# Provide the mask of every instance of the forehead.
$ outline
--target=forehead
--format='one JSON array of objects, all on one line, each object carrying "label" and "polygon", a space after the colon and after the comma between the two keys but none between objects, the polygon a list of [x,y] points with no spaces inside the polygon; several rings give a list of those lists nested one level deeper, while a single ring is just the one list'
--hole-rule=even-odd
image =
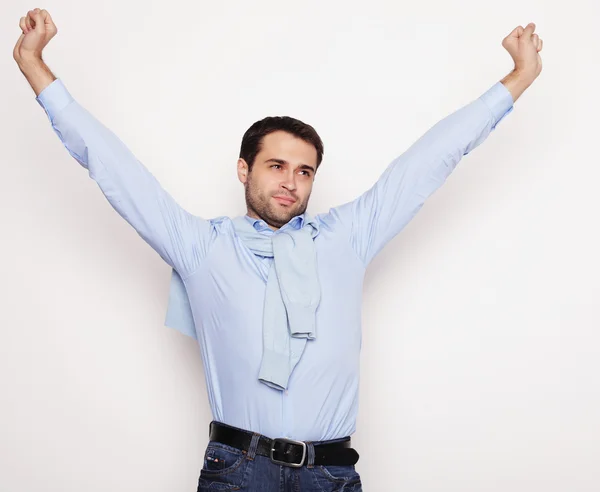
[{"label": "forehead", "polygon": [[263,161],[272,158],[277,158],[286,160],[292,162],[301,162],[316,165],[317,157],[317,152],[315,147],[311,144],[289,133],[282,131],[275,131],[263,137],[262,141],[261,150],[257,156]]}]

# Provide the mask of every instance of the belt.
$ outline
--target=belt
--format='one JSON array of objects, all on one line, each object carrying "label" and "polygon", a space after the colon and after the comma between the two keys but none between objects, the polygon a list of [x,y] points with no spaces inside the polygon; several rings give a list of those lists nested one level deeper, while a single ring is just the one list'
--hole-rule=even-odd
[{"label": "belt", "polygon": [[[308,441],[298,441],[286,438],[276,438],[272,439],[260,434],[256,454],[270,458],[273,463],[293,467],[300,467],[308,463]],[[360,459],[357,451],[351,447],[351,437],[328,441],[321,441],[313,445],[315,453],[314,465],[337,465],[342,466],[353,465]],[[211,421],[209,428],[209,439],[224,444],[237,448],[248,452],[254,433],[252,432],[215,421]]]}]

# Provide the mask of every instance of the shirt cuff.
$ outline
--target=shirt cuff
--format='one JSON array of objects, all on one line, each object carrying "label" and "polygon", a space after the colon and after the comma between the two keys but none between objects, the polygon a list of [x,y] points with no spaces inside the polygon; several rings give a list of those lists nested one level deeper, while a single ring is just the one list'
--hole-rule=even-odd
[{"label": "shirt cuff", "polygon": [[51,122],[53,122],[54,118],[69,104],[74,100],[60,79],[56,79],[46,87],[36,98],[37,101],[45,111]]},{"label": "shirt cuff", "polygon": [[480,98],[491,112],[494,118],[494,122],[492,126],[493,130],[501,120],[512,111],[514,102],[511,94],[507,88],[500,82],[496,82],[488,91],[483,94]]}]

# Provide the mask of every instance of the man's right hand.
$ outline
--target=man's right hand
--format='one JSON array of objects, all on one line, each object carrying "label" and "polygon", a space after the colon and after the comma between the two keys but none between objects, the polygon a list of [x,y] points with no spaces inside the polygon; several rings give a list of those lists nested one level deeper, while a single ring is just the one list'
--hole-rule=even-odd
[{"label": "man's right hand", "polygon": [[57,29],[48,11],[37,8],[29,11],[25,17],[21,17],[19,25],[22,30],[22,33],[15,46],[13,52],[13,57],[18,64],[29,61],[42,58],[42,51],[48,43],[57,33]]},{"label": "man's right hand", "polygon": [[49,13],[45,10],[37,8],[28,12],[26,16],[21,18],[19,23],[22,33],[15,46],[13,52],[13,56],[23,74],[24,74],[37,96],[41,93],[41,91],[56,79],[50,70],[42,60],[42,51],[48,43],[57,33],[57,29]]}]

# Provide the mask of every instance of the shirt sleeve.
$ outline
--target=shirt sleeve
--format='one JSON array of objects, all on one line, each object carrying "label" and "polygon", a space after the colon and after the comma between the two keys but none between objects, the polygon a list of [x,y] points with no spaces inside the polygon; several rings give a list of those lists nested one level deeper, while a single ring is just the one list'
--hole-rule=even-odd
[{"label": "shirt sleeve", "polygon": [[481,144],[501,120],[513,110],[513,97],[502,83],[498,82],[477,99],[439,121],[402,154],[391,162],[374,185],[355,200],[331,209],[328,214],[331,221],[341,223],[344,230],[348,229],[352,245],[365,267],[386,244],[397,235],[422,207],[426,199],[445,182],[462,157]]},{"label": "shirt sleeve", "polygon": [[90,177],[96,182],[111,205],[161,257],[183,277],[194,271],[205,254],[211,231],[210,222],[193,215],[185,210],[167,193],[144,165],[138,161],[121,140],[94,117],[73,98],[60,79],[56,79],[35,98],[45,111],[56,133],[69,153],[88,171]]}]

